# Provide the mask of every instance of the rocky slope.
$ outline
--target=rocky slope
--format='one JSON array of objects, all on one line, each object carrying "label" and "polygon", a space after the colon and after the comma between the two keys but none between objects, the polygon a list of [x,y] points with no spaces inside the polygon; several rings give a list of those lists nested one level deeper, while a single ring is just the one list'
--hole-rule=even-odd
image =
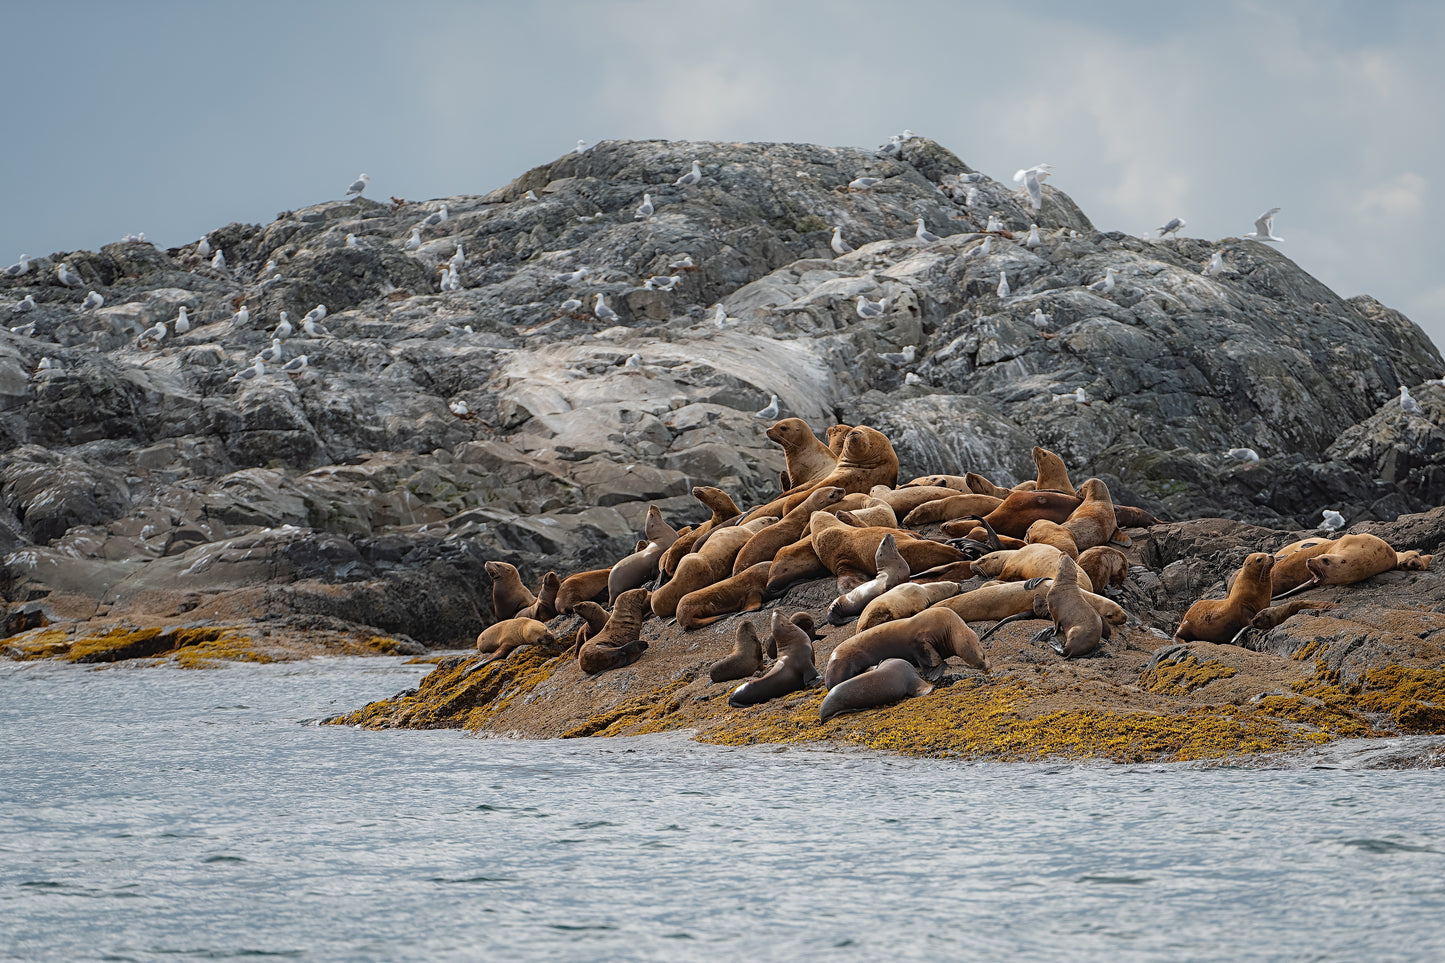
[{"label": "rocky slope", "polygon": [[[424,202],[334,201],[282,214],[268,226],[232,224],[206,236],[226,261],[215,267],[192,246],[163,252],[141,242],[53,255],[0,284],[0,547],[13,628],[66,619],[109,625],[256,624],[314,617],[341,631],[441,645],[467,642],[491,616],[484,560],[510,560],[530,578],[607,564],[630,549],[649,503],[680,524],[703,514],[687,493],[694,483],[716,484],[746,503],[775,493],[782,460],[752,413],[777,394],[783,416],[878,427],[893,438],[905,475],[975,469],[1005,484],[1032,475],[1031,444],[1061,452],[1077,478],[1100,475],[1118,498],[1173,520],[1217,516],[1288,529],[1312,526],[1327,506],[1355,522],[1433,507],[1445,488],[1445,391],[1421,384],[1444,370],[1439,353],[1409,320],[1368,298],[1340,299],[1274,248],[1247,240],[1141,239],[1097,231],[1066,195],[1046,185],[1040,212],[1009,184],[981,177],[972,207],[954,178],[971,168],[936,143],[913,138],[897,157],[805,145],[609,142],[530,171],[494,193]],[[269,342],[283,310],[299,330],[281,344],[286,359],[307,355],[306,371],[235,380]],[[194,327],[154,344],[140,334],[185,306]],[[442,292],[439,271],[461,245],[460,290]],[[444,204],[449,216],[406,250],[414,226]],[[326,336],[302,334],[300,317],[324,303]],[[1394,399],[1400,383],[1411,386],[1425,413],[1408,416]],[[1250,468],[1222,457],[1230,446],[1254,447],[1262,460]],[[888,299],[881,318],[860,318],[857,296]],[[1107,296],[1085,288],[1112,266],[1119,280]],[[704,175],[699,186],[672,186],[696,157]],[[828,245],[834,224],[857,251],[836,257]],[[604,324],[589,310],[600,293],[619,317]],[[913,236],[918,216],[943,239],[928,244]],[[647,277],[680,276],[672,292],[644,286]],[[865,172],[883,181],[863,192],[845,186]],[[893,365],[879,355],[913,348],[914,361]],[[1226,270],[1211,278],[1202,269],[1217,250]],[[1023,245],[1031,221],[1040,225],[1040,246]],[[81,282],[67,287],[56,276],[62,262]],[[988,217],[1001,222],[982,254]],[[646,191],[656,212],[634,216]],[[81,307],[92,288],[106,305]]]}]

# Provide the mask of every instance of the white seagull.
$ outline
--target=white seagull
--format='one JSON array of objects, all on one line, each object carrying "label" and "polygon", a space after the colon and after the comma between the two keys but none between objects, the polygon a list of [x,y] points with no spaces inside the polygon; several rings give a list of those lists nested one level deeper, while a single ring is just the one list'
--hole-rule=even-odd
[{"label": "white seagull", "polygon": [[87,295],[83,301],[81,306],[82,310],[93,310],[102,307],[104,303],[104,298],[96,292],[92,290]]},{"label": "white seagull", "polygon": [[246,325],[248,323],[250,314],[247,306],[244,303],[233,315],[231,319],[232,324]]},{"label": "white seagull", "polygon": [[309,314],[303,320],[303,331],[307,336],[315,338],[327,337],[329,333],[325,327],[323,326]]},{"label": "white seagull", "polygon": [[582,308],[583,302],[579,299],[571,298],[564,301],[560,306],[560,311],[564,313],[573,313],[578,311]]},{"label": "white seagull", "polygon": [[1118,273],[1114,267],[1108,267],[1104,278],[1089,285],[1089,289],[1098,293],[1105,294],[1112,292],[1115,287],[1115,275]]},{"label": "white seagull", "polygon": [[576,146],[574,149],[574,153],[584,153],[587,147],[587,141],[580,139],[576,142]]},{"label": "white seagull", "polygon": [[1175,233],[1187,225],[1183,219],[1177,217],[1173,217],[1162,226],[1157,229],[1159,239],[1167,235]]},{"label": "white seagull", "polygon": [[702,177],[698,160],[693,160],[691,170],[677,179],[672,186],[692,186],[698,184]]},{"label": "white seagull", "polygon": [[871,319],[881,317],[885,312],[887,299],[883,298],[876,302],[872,302],[862,295],[858,295],[855,302],[858,316],[863,319]]},{"label": "white seagull", "polygon": [[1037,224],[1031,224],[1028,236],[1025,242],[1025,248],[1032,250],[1042,246],[1042,241]]},{"label": "white seagull", "polygon": [[932,243],[941,240],[941,237],[928,231],[925,226],[924,219],[921,217],[915,219],[916,229],[916,238],[926,243]]},{"label": "white seagull", "polygon": [[265,375],[265,368],[264,364],[260,359],[256,359],[251,366],[239,371],[231,380],[235,382],[244,382],[253,380]]},{"label": "white seagull", "polygon": [[540,199],[534,190],[529,189],[523,194],[523,199],[529,201],[540,201]]},{"label": "white seagull", "polygon": [[56,275],[57,279],[64,285],[68,287],[77,287],[82,286],[84,282],[74,270],[68,262],[64,262],[57,267]]},{"label": "white seagull", "polygon": [[1008,297],[1011,291],[1011,289],[1008,283],[1005,272],[1001,271],[999,281],[997,288],[997,296],[1001,298]]},{"label": "white seagull", "polygon": [[1055,170],[1052,165],[1045,163],[1040,163],[1030,168],[1022,169],[1016,172],[1013,176],[1014,182],[1021,184],[1025,182],[1029,174],[1033,174],[1040,183],[1044,182]]},{"label": "white seagull", "polygon": [[1209,277],[1215,277],[1222,273],[1225,269],[1222,253],[1222,251],[1214,251],[1208,263],[1203,270],[1203,275]]},{"label": "white seagull", "polygon": [[1399,388],[1400,394],[1399,400],[1401,408],[1408,414],[1424,414],[1418,403],[1410,394],[1406,386],[1400,384]]},{"label": "white seagull", "polygon": [[679,260],[668,264],[669,270],[683,270],[694,267],[695,264],[691,255],[685,255]]},{"label": "white seagull", "polygon": [[754,413],[757,418],[769,421],[776,420],[780,411],[780,405],[778,396],[772,393],[770,403],[762,409]]},{"label": "white seagull", "polygon": [[618,314],[606,304],[604,293],[597,293],[593,313],[600,321],[607,322],[616,322],[619,318]]},{"label": "white seagull", "polygon": [[411,237],[404,243],[404,250],[409,252],[416,250],[421,246],[420,230],[414,226]]},{"label": "white seagull", "polygon": [[16,306],[15,313],[24,313],[35,310],[37,305],[32,294],[27,294]]},{"label": "white seagull", "polygon": [[972,208],[976,206],[980,200],[981,194],[977,187],[969,187],[965,197],[964,205],[968,208]]},{"label": "white seagull", "polygon": [[349,197],[353,195],[359,196],[362,195],[367,186],[370,179],[368,174],[362,173],[350,185],[345,192],[345,196]]},{"label": "white seagull", "polygon": [[881,178],[866,176],[860,176],[851,181],[847,186],[849,190],[858,191],[866,190],[871,188],[882,182]]},{"label": "white seagull", "polygon": [[723,327],[727,320],[727,313],[725,308],[720,302],[714,306],[713,313],[711,319],[717,327]]},{"label": "white seagull", "polygon": [[655,208],[649,193],[645,193],[643,202],[639,205],[634,214],[634,219],[644,219],[649,218],[653,215]]},{"label": "white seagull", "polygon": [[226,268],[226,260],[222,249],[217,249],[214,254],[210,263],[213,268],[220,270]]},{"label": "white seagull", "polygon": [[355,249],[361,246],[359,241],[354,233],[347,233],[345,240],[345,245],[346,247]]},{"label": "white seagull", "polygon": [[438,210],[428,215],[420,224],[421,227],[429,227],[438,225],[446,221],[448,217],[447,207],[443,204]]},{"label": "white seagull", "polygon": [[196,249],[197,256],[204,258],[209,257],[211,253],[211,248],[207,238],[202,238],[198,243]]},{"label": "white seagull", "polygon": [[289,320],[287,311],[281,311],[279,314],[279,322],[273,334],[275,337],[283,339],[288,338],[293,334],[294,328]]},{"label": "white seagull", "polygon": [[900,352],[893,352],[879,353],[879,358],[891,364],[898,365],[912,363],[916,356],[916,347],[913,345],[908,345]]},{"label": "white seagull", "polygon": [[173,323],[174,330],[177,335],[187,333],[190,329],[191,325],[188,317],[187,308],[183,305],[178,308],[178,314]]},{"label": "white seagull", "polygon": [[1036,307],[1031,318],[1033,325],[1040,330],[1046,329],[1049,325],[1051,321],[1051,316],[1044,313],[1041,308]]},{"label": "white seagull", "polygon": [[168,332],[165,326],[164,322],[158,322],[153,326],[145,330],[138,339],[138,341],[152,340],[158,343],[164,340]]},{"label": "white seagull", "polygon": [[258,354],[257,358],[263,362],[274,363],[281,361],[284,355],[280,339],[272,337],[271,346]]},{"label": "white seagull", "polygon": [[1257,463],[1260,459],[1258,453],[1251,448],[1245,447],[1230,448],[1225,455],[1232,460],[1250,464]]},{"label": "white seagull", "polygon": [[308,355],[299,355],[286,363],[281,370],[286,373],[293,375],[299,374],[309,368]]},{"label": "white seagull", "polygon": [[1002,231],[1003,227],[1001,220],[995,215],[991,214],[986,224],[985,232],[994,233]]},{"label": "white seagull", "polygon": [[28,254],[22,254],[18,262],[5,268],[4,275],[10,277],[20,276],[28,272],[30,265],[30,259]]},{"label": "white seagull", "polygon": [[1037,169],[1029,169],[1022,172],[1024,174],[1023,183],[1029,198],[1031,207],[1036,211],[1040,210],[1042,205],[1042,194],[1040,177]]},{"label": "white seagull", "polygon": [[1274,217],[1281,210],[1278,206],[1270,209],[1259,216],[1255,222],[1255,231],[1240,235],[1245,238],[1251,238],[1263,242],[1276,242],[1284,240],[1282,237],[1274,236],[1272,232],[1272,228]]},{"label": "white seagull", "polygon": [[834,226],[833,231],[833,235],[830,244],[831,249],[838,255],[843,255],[851,252],[855,249],[841,238],[841,226]]},{"label": "white seagull", "polygon": [[1329,532],[1333,532],[1338,530],[1344,526],[1346,521],[1342,514],[1332,510],[1326,509],[1322,511],[1322,522],[1317,526],[1317,530]]}]

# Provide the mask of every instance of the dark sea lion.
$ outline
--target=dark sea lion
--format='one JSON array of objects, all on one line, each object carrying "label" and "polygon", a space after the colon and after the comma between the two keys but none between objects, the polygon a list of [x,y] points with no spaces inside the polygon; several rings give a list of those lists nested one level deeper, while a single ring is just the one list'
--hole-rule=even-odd
[{"label": "dark sea lion", "polygon": [[974,493],[958,493],[949,496],[924,502],[906,514],[904,521],[905,525],[916,526],[947,521],[965,517],[983,515],[996,509],[1003,502],[994,496]]},{"label": "dark sea lion", "polygon": [[976,635],[957,614],[947,608],[929,608],[909,618],[887,622],[856,634],[840,643],[832,652],[824,673],[825,683],[830,689],[839,683],[860,673],[888,658],[902,658],[917,666],[924,677],[933,680],[941,673],[944,659],[955,656],[974,668],[987,671],[987,664]]},{"label": "dark sea lion", "polygon": [[710,680],[714,683],[733,681],[753,676],[762,665],[763,657],[762,645],[751,622],[744,620],[737,625],[734,646],[730,654],[712,665],[709,670]]},{"label": "dark sea lion", "polygon": [[519,612],[532,605],[537,600],[532,592],[525,587],[516,568],[511,564],[499,561],[489,561],[484,563],[484,570],[493,581],[492,592],[493,613],[498,621],[506,621],[516,617]]},{"label": "dark sea lion", "polygon": [[868,603],[885,592],[908,580],[910,572],[908,563],[898,551],[896,534],[888,533],[880,542],[875,552],[875,566],[877,573],[874,578],[841,595],[830,604],[825,617],[829,623],[837,625],[845,624],[861,613]]},{"label": "dark sea lion", "polygon": [[1085,596],[1085,591],[1080,585],[1082,573],[1075,562],[1066,555],[1060,555],[1057,573],[1045,597],[1045,602],[1055,627],[1055,634],[1063,642],[1055,647],[1055,651],[1067,659],[1083,657],[1093,652],[1110,633],[1109,625],[1101,617],[1096,609]]},{"label": "dark sea lion", "polygon": [[784,454],[790,486],[794,488],[821,481],[836,467],[837,455],[825,444],[816,437],[806,422],[798,418],[787,418],[774,423],[766,432],[767,437],[782,447]]},{"label": "dark sea lion", "polygon": [[683,595],[674,607],[678,625],[687,632],[712,623],[733,614],[760,609],[767,595],[766,591],[771,562],[758,563],[743,571]]},{"label": "dark sea lion", "polygon": [[1015,491],[1009,493],[998,506],[984,516],[997,533],[1003,536],[1020,539],[1024,537],[1030,525],[1041,518],[1061,523],[1067,520],[1082,501],[1077,497],[1058,492]]},{"label": "dark sea lion", "polygon": [[[816,624],[812,616],[803,610],[792,615],[789,620],[806,634],[811,642],[822,641],[823,635],[817,631]],[[765,651],[768,658],[777,659],[776,642],[770,633],[766,644]]]},{"label": "dark sea lion", "polygon": [[600,605],[588,599],[574,604],[573,613],[584,619],[584,624],[578,627],[574,639],[572,655],[575,659],[581,646],[588,638],[601,630],[606,624],[611,615]]},{"label": "dark sea lion", "polygon": [[1128,560],[1124,553],[1110,546],[1097,546],[1080,553],[1077,562],[1088,577],[1095,591],[1101,592],[1111,586],[1122,586],[1128,576],[1129,566]]},{"label": "dark sea lion", "polygon": [[781,611],[775,609],[772,614],[771,627],[773,644],[779,654],[776,664],[760,679],[743,683],[731,693],[728,700],[730,705],[740,707],[759,704],[808,687],[818,678],[813,656],[812,642],[804,631],[785,617]]},{"label": "dark sea lion", "polygon": [[1251,553],[1245,560],[1235,578],[1225,599],[1217,600],[1199,600],[1192,604],[1185,614],[1174,634],[1174,642],[1185,642],[1197,640],[1222,644],[1230,642],[1241,629],[1251,624],[1256,615],[1271,606],[1271,569],[1274,563],[1273,557],[1266,553]]},{"label": "dark sea lion", "polygon": [[520,617],[530,618],[543,622],[548,622],[557,615],[556,601],[560,588],[560,580],[555,572],[549,571],[544,577],[535,601],[531,605],[517,613]]},{"label": "dark sea lion", "polygon": [[638,660],[649,644],[639,636],[650,598],[647,590],[639,588],[625,591],[617,600],[606,624],[601,631],[589,637],[581,646],[577,654],[578,667],[588,675],[626,666]]},{"label": "dark sea lion", "polygon": [[846,573],[856,574],[865,580],[877,574],[875,558],[878,546],[885,535],[894,534],[900,554],[908,561],[911,571],[919,571],[964,558],[959,551],[941,543],[919,538],[908,532],[880,527],[852,528],[826,512],[817,512],[812,516],[810,527],[813,550],[824,567],[840,578]]},{"label": "dark sea lion", "polygon": [[1240,629],[1231,640],[1231,644],[1241,644],[1242,637],[1251,629],[1268,631],[1276,627],[1294,615],[1307,610],[1328,610],[1336,607],[1337,603],[1307,599],[1298,599],[1274,605],[1258,613],[1248,626]]},{"label": "dark sea lion", "polygon": [[933,691],[933,686],[922,678],[911,663],[903,659],[889,658],[867,671],[841,682],[829,691],[820,708],[820,721],[825,721],[839,714],[857,712],[886,705],[910,697],[925,695]]},{"label": "dark sea lion", "polygon": [[656,576],[661,556],[682,534],[664,522],[659,509],[653,505],[648,508],[644,529],[648,541],[644,548],[622,559],[611,567],[607,585],[610,605],[614,603],[626,591],[639,587]]},{"label": "dark sea lion", "polygon": [[562,580],[558,590],[554,605],[559,614],[571,614],[576,603],[586,600],[594,601],[606,593],[611,567],[603,569],[591,570],[573,574]]},{"label": "dark sea lion", "polygon": [[844,437],[842,450],[834,469],[823,479],[816,483],[792,489],[779,498],[750,512],[750,517],[769,515],[784,515],[803,501],[816,487],[842,487],[846,493],[867,493],[876,485],[893,486],[897,481],[898,459],[888,438],[877,430],[864,426],[851,428]]}]

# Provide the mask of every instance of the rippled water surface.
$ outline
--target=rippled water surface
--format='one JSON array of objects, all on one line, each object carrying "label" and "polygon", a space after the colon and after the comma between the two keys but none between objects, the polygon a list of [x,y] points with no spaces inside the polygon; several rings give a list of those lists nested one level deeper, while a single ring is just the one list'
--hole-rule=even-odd
[{"label": "rippled water surface", "polygon": [[173,959],[278,956],[308,959],[1219,959],[1445,959],[1445,771],[1366,770],[1344,751],[1289,769],[962,764],[828,750],[707,747],[680,736],[535,742],[479,739],[452,732],[368,732],[306,723],[410,686],[425,670],[390,659],[349,659],[197,670],[0,665],[0,957],[22,959]]}]

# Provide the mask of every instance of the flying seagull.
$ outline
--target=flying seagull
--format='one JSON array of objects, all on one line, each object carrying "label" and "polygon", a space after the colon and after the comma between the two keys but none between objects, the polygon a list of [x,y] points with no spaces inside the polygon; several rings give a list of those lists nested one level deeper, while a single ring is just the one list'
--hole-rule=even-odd
[{"label": "flying seagull", "polygon": [[1241,237],[1254,239],[1264,242],[1279,242],[1284,238],[1272,235],[1272,227],[1274,218],[1280,211],[1280,207],[1274,207],[1260,215],[1255,222],[1256,231],[1244,233]]}]

